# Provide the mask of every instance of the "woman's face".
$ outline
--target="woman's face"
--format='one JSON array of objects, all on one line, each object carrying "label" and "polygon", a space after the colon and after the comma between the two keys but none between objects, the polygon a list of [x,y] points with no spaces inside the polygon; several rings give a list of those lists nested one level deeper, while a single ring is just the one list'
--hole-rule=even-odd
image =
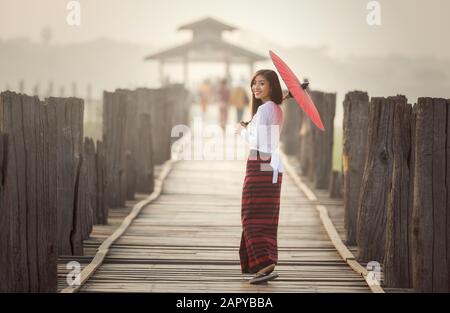
[{"label": "woman's face", "polygon": [[263,103],[269,100],[270,100],[270,88],[269,83],[265,77],[261,75],[257,75],[259,76],[256,76],[252,84],[252,91],[256,99],[261,99]]}]

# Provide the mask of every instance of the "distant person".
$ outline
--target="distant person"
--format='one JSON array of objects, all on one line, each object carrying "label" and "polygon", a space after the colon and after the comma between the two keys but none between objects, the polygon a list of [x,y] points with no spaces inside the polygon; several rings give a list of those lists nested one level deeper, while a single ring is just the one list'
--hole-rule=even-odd
[{"label": "distant person", "polygon": [[208,104],[210,100],[211,94],[211,89],[208,78],[200,85],[199,90],[199,95],[200,103],[202,114],[203,117],[206,112],[207,112]]},{"label": "distant person", "polygon": [[243,116],[245,109],[248,105],[249,103],[249,99],[245,89],[242,85],[242,81],[241,83],[233,88],[230,95],[230,104],[234,106],[236,108],[237,116],[237,121],[238,123],[242,121]]},{"label": "distant person", "polygon": [[218,88],[217,93],[219,102],[220,122],[220,126],[224,129],[225,129],[228,119],[229,104],[230,92],[226,79],[222,79]]}]

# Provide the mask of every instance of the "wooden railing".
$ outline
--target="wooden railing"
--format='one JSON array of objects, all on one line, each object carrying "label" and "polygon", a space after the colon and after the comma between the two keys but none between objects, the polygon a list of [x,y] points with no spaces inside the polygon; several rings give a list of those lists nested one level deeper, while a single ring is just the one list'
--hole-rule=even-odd
[{"label": "wooden railing", "polygon": [[[297,107],[295,102],[285,104],[286,120],[283,140],[285,153],[298,156],[302,170],[302,175],[308,176],[318,190],[329,188],[330,194],[339,195],[335,190],[343,190],[345,217],[346,244],[358,246],[358,260],[362,263],[376,261],[381,264],[384,275],[383,286],[397,288],[408,288],[420,292],[450,292],[450,191],[448,187],[450,179],[450,100],[439,98],[419,98],[415,105],[408,104],[406,97],[400,95],[391,97],[370,97],[365,92],[353,91],[346,94],[344,102],[342,177],[331,170],[333,118],[335,111],[335,97],[314,90],[311,95],[324,121],[325,132],[318,131]],[[288,145],[295,142],[294,149]],[[337,182],[344,185],[337,187]]]},{"label": "wooden railing", "polygon": [[171,146],[170,130],[175,125],[187,122],[189,105],[186,101],[187,92],[181,85],[173,85],[160,89],[117,90],[113,92],[104,92],[103,115],[103,140],[95,143],[92,138],[84,137],[83,128],[84,103],[80,98],[48,98],[41,102],[39,98],[7,91],[0,94],[0,284],[0,292],[57,292],[57,257],[63,255],[83,255],[83,241],[89,237],[94,224],[103,224],[108,222],[108,209],[125,205],[125,200],[133,199],[136,192],[151,193],[154,187],[153,169],[155,164],[160,164],[170,158]]}]

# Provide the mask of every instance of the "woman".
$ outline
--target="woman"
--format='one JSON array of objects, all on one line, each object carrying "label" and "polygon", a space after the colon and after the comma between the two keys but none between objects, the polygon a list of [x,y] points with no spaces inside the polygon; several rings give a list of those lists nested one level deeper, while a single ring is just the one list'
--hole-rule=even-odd
[{"label": "woman", "polygon": [[236,126],[236,133],[240,134],[250,145],[250,153],[248,158],[242,195],[241,220],[243,228],[239,253],[242,273],[256,273],[255,277],[251,279],[249,283],[258,283],[277,278],[279,276],[273,271],[278,260],[277,241],[277,235],[283,167],[278,153],[279,137],[283,121],[281,106],[283,99],[282,91],[277,73],[271,70],[261,70],[256,72],[251,81],[252,99],[251,105],[252,111],[252,120],[248,123],[242,122]]}]

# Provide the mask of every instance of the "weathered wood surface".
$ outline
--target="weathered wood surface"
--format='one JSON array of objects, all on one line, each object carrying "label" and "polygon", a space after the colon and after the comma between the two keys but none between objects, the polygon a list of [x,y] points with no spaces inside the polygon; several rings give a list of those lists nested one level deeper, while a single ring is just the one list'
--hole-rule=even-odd
[{"label": "weathered wood surface", "polygon": [[126,200],[133,200],[136,189],[136,177],[138,169],[136,162],[139,142],[138,123],[138,106],[135,92],[130,90],[122,89],[116,89],[116,93],[123,93],[125,98],[126,113],[125,122],[125,136],[124,140],[125,158],[125,163],[124,170],[126,189]]},{"label": "weathered wood surface", "polygon": [[[344,223],[344,215],[345,215],[343,199],[331,199],[327,191],[323,190],[315,189],[315,188],[312,182],[308,181],[306,176],[302,175],[301,164],[298,160],[292,157],[289,157],[289,162],[292,166],[296,172],[301,178],[303,183],[304,183],[313,191],[319,202],[327,207],[330,216],[337,231],[343,242],[346,242],[346,235]],[[346,244],[349,250],[357,254],[357,245],[350,245]],[[301,200],[305,200],[308,202],[305,198]]]},{"label": "weathered wood surface", "polygon": [[52,196],[56,198],[57,218],[57,232],[58,254],[66,254],[70,255],[82,253],[83,232],[81,224],[83,214],[81,210],[85,209],[77,206],[79,196],[84,197],[78,194],[79,179],[82,166],[83,138],[83,119],[84,107],[83,100],[75,98],[51,98],[46,99],[46,108],[48,111],[48,121],[49,128],[48,135],[50,151],[50,157],[49,161],[51,166],[49,182],[52,189],[57,191]]},{"label": "weathered wood surface", "polygon": [[279,264],[277,268],[281,278],[266,285],[257,286],[248,284],[249,275],[241,275],[238,252],[241,234],[240,215],[240,201],[245,165],[243,161],[181,161],[176,164],[165,182],[162,195],[154,202],[145,208],[127,231],[113,246],[104,263],[95,274],[82,288],[82,292],[108,291],[113,292],[143,291],[162,292],[244,292],[313,292],[317,291],[370,292],[365,281],[345,264],[336,252],[321,224],[317,212],[286,175],[283,181],[279,233]]},{"label": "weathered wood surface", "polygon": [[181,123],[187,125],[190,123],[190,117],[191,106],[189,98],[189,91],[185,89],[184,84],[172,84],[167,86],[166,88],[168,92],[166,92],[166,96],[168,100],[174,102],[175,106],[175,110],[173,113],[173,118],[172,120],[174,124],[179,124]]},{"label": "weathered wood surface", "polygon": [[166,160],[167,160],[170,153],[170,148],[168,145],[170,138],[171,121],[170,117],[172,112],[170,104],[167,100],[166,96],[169,90],[165,89],[156,89],[154,90],[147,90],[146,92],[152,107],[150,116],[151,120],[152,134],[152,140],[153,160],[155,165],[160,165]]},{"label": "weathered wood surface", "polygon": [[94,212],[94,224],[106,224],[108,219],[108,208],[105,204],[105,155],[104,146],[102,141],[97,140],[96,147],[95,160],[96,180],[96,209]]},{"label": "weathered wood surface", "polygon": [[331,172],[330,181],[330,185],[328,190],[330,198],[342,198],[343,196],[343,173],[339,171],[334,170]]},{"label": "weathered wood surface", "polygon": [[384,262],[385,250],[386,226],[386,218],[388,202],[390,192],[393,167],[393,150],[392,152],[395,109],[398,103],[406,102],[406,98],[402,96],[382,98],[372,98],[369,106],[368,139],[368,153],[361,185],[360,201],[358,209],[357,228],[357,243],[359,247],[359,261],[365,262],[376,261],[381,264]]},{"label": "weathered wood surface", "polygon": [[160,143],[162,139],[158,134],[160,134],[158,127],[162,121],[156,117],[162,114],[157,110],[162,110],[157,101],[161,102],[161,95],[162,91],[158,89],[139,88],[135,90],[136,96],[136,100],[138,105],[139,119],[137,122],[139,128],[138,132],[140,137],[137,158],[137,164],[136,191],[143,193],[151,193],[154,188],[154,183],[153,179],[154,175],[154,167],[157,163],[155,160],[158,159],[158,164],[162,164],[162,157],[156,156],[160,150],[157,146],[156,142]]},{"label": "weathered wood surface", "polygon": [[366,92],[354,91],[346,94],[343,105],[344,110],[343,129],[343,141],[342,166],[344,177],[345,226],[346,232],[346,243],[352,245],[356,245],[357,217],[361,185],[367,153],[367,135],[369,111],[369,97]]},{"label": "weathered wood surface", "polygon": [[[149,194],[137,193],[134,200],[126,201],[126,205],[122,207],[110,208],[107,211],[107,220],[103,223],[94,225],[89,238],[83,241],[83,255],[70,256],[68,255],[60,255],[58,258],[58,292],[67,287],[67,275],[72,269],[65,268],[68,263],[74,261],[78,262],[81,266],[81,270],[91,262],[95,255],[100,245],[112,234],[118,229],[123,221],[129,214],[134,205],[148,197]],[[158,176],[162,168],[158,165],[155,169],[155,174]]]},{"label": "weathered wood surface", "polygon": [[79,219],[78,224],[81,226],[82,240],[89,238],[94,222],[94,212],[96,212],[96,196],[95,198],[96,190],[95,147],[94,141],[91,138],[85,137],[82,156],[82,163],[76,188],[78,196],[77,198],[76,207],[79,212]]},{"label": "weathered wood surface", "polygon": [[152,145],[152,136],[151,119],[149,114],[141,114],[139,121],[139,128],[140,140],[138,148],[137,159],[137,168],[138,168],[136,180],[136,188],[137,192],[145,193],[149,193],[153,192],[154,186],[154,177]]},{"label": "weathered wood surface", "polygon": [[125,145],[126,131],[127,101],[126,93],[110,92],[103,92],[103,140],[105,155],[105,205],[109,207],[119,207],[125,204],[127,188],[126,183],[126,149]]},{"label": "weathered wood surface", "polygon": [[311,91],[310,94],[314,102],[321,117],[325,130],[323,131],[319,129],[314,125],[310,128],[311,130],[310,134],[312,137],[312,146],[307,148],[312,149],[312,159],[311,163],[312,169],[309,174],[310,179],[313,181],[317,189],[328,189],[330,177],[332,169],[333,142],[334,136],[334,121],[336,106],[336,94],[317,91]]},{"label": "weathered wood surface", "polygon": [[450,292],[450,260],[449,256],[450,240],[450,193],[446,184],[450,179],[450,167],[448,163],[450,159],[450,143],[448,131],[450,127],[450,104],[448,100],[435,98],[419,98],[415,110],[416,115],[415,126],[415,135],[414,192],[412,220],[412,248],[413,286],[416,291],[423,292]]},{"label": "weathered wood surface", "polygon": [[93,259],[99,247],[121,224],[126,217],[130,212],[134,204],[138,201],[144,199],[146,195],[142,194],[137,194],[135,200],[126,202],[126,206],[116,208],[112,208],[109,210],[108,223],[103,225],[98,224],[93,226],[93,230],[90,235],[89,239],[85,240],[83,246],[83,255],[72,256],[64,255],[58,257],[58,292],[67,287],[67,274],[72,270],[66,267],[69,263],[74,261],[79,263],[81,267],[80,270],[84,269]]},{"label": "weathered wood surface", "polygon": [[[7,247],[9,238],[9,234],[5,231],[9,228],[9,214],[6,210],[4,206],[5,186],[5,180],[7,172],[8,142],[8,135],[0,131],[0,247]],[[0,285],[0,292],[7,292],[11,285],[10,280],[10,273],[7,269],[9,264],[10,256],[8,249],[2,249],[2,253],[0,253],[0,280],[4,283]]]},{"label": "weathered wood surface", "polygon": [[387,202],[385,257],[384,261],[385,284],[390,287],[401,288],[408,288],[412,286],[410,280],[411,276],[409,243],[411,239],[409,235],[409,226],[412,221],[412,208],[410,205],[410,166],[411,144],[411,119],[412,107],[403,96],[394,100],[396,101],[388,104],[394,106],[392,142],[392,156],[393,160],[392,177],[388,178],[390,187]]},{"label": "weathered wood surface", "polygon": [[[359,253],[358,246],[348,244],[346,241],[346,237],[347,233],[345,227],[345,208],[343,199],[331,199],[326,191],[317,189],[314,188],[313,183],[308,181],[303,175],[302,180],[311,190],[313,190],[319,202],[326,205],[330,219],[331,219],[342,241],[346,242],[346,246],[356,257]],[[413,288],[401,287],[402,288],[394,287],[387,287],[385,283],[385,278],[384,265],[381,268],[381,275],[380,280],[384,291],[388,293],[398,293],[413,292]],[[296,159],[291,157],[289,161],[296,171],[298,175],[301,175],[301,165]],[[360,266],[367,268],[367,262],[359,262]]]},{"label": "weathered wood surface", "polygon": [[313,146],[313,139],[311,134],[312,130],[312,127],[315,127],[307,115],[302,113],[301,122],[302,125],[300,129],[300,145],[301,143],[300,150],[299,158],[301,165],[301,170],[302,175],[309,177],[312,175],[313,169],[313,149],[310,148]]},{"label": "weathered wood surface", "polygon": [[93,210],[96,205],[96,176],[95,147],[93,141],[87,138],[83,146],[83,100],[75,98],[48,98],[44,104],[38,98],[7,92],[1,94],[0,115],[1,130],[7,134],[8,142],[1,141],[2,162],[0,230],[2,256],[0,269],[0,290],[8,292],[49,292],[56,291],[56,255],[83,255],[83,240],[89,237],[93,223]]},{"label": "weathered wood surface", "polygon": [[410,274],[409,281],[410,288],[414,287],[413,286],[413,271],[414,269],[412,260],[414,251],[413,246],[414,237],[413,232],[413,217],[414,197],[415,175],[416,143],[416,127],[417,113],[418,105],[414,104],[411,111],[410,135],[411,141],[411,147],[410,160],[409,165],[410,169],[409,182],[410,180],[409,189],[409,197],[408,202],[409,210],[410,215],[409,216],[408,230],[407,228],[408,236],[409,240],[408,241],[409,261]]},{"label": "weathered wood surface", "polygon": [[[333,142],[334,126],[334,120],[336,105],[336,93],[326,93],[318,91],[309,91],[310,95],[314,102],[320,115],[326,131],[321,131],[314,125],[306,114],[301,114],[301,127],[299,132],[300,136],[300,151],[298,155],[301,164],[302,174],[307,176],[310,181],[314,182],[315,187],[319,189],[329,189],[332,169]],[[283,152],[290,149],[283,143]]]},{"label": "weathered wood surface", "polygon": [[46,111],[46,107],[37,98],[10,92],[5,92],[0,95],[0,126],[2,133],[0,144],[1,155],[0,236],[1,251],[0,255],[0,292],[51,292],[56,290],[56,258],[57,254],[56,241],[57,236],[56,221],[56,185],[50,181],[50,173],[55,172],[54,165],[51,161],[49,145],[47,134],[49,130]]}]

